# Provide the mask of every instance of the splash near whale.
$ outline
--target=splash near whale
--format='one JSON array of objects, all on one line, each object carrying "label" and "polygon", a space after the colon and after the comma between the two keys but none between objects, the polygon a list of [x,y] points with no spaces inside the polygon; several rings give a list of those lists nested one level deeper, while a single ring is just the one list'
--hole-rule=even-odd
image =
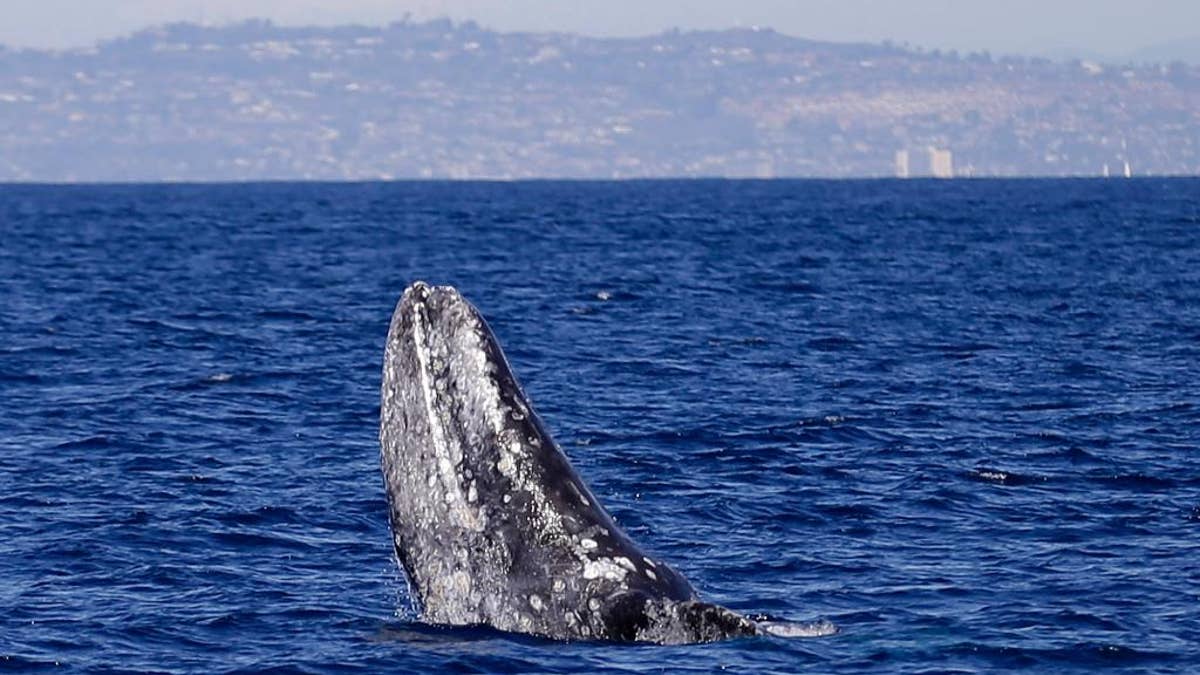
[{"label": "splash near whale", "polygon": [[552,638],[678,643],[704,642],[773,631],[731,610],[701,601],[688,581],[666,563],[647,554],[624,533],[591,492],[549,434],[515,378],[496,339],[479,312],[454,289],[416,282],[405,291],[391,319],[383,368],[380,429],[381,459],[395,549],[425,621],[448,625],[482,625]]}]

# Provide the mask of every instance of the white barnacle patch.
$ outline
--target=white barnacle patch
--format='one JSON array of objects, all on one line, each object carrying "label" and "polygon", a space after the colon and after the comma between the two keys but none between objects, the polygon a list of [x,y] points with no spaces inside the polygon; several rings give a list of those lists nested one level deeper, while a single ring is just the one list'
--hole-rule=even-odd
[{"label": "white barnacle patch", "polygon": [[506,504],[510,503],[512,500],[512,495],[510,494],[504,494],[502,501]]},{"label": "white barnacle patch", "polygon": [[515,432],[509,432],[504,435],[504,442],[509,453],[520,456],[525,454],[525,449],[517,433]]},{"label": "white barnacle patch", "polygon": [[579,541],[581,548],[588,550],[595,550],[598,546],[597,542],[593,539],[588,538],[584,538]]},{"label": "white barnacle patch", "polygon": [[472,480],[469,486],[467,496],[467,502],[473,503],[477,501],[478,495],[476,486],[476,482]]},{"label": "white barnacle patch", "polygon": [[588,602],[588,606],[590,610],[594,611],[598,611],[600,608],[600,604],[599,600],[595,598],[591,598]]},{"label": "white barnacle patch", "polygon": [[617,564],[629,571],[636,571],[634,564],[629,558],[622,556],[613,557],[613,561]]},{"label": "white barnacle patch", "polygon": [[512,459],[511,455],[505,452],[497,462],[496,465],[497,470],[503,475],[510,477],[514,476],[516,471],[515,464]]},{"label": "white barnacle patch", "polygon": [[563,592],[565,588],[565,582],[561,579],[554,579],[552,587],[555,593],[559,593]]},{"label": "white barnacle patch", "polygon": [[601,559],[587,561],[584,566],[583,574],[583,578],[588,580],[602,578],[619,582],[624,580],[628,573],[627,569],[608,558],[599,558]]},{"label": "white barnacle patch", "polygon": [[532,608],[536,611],[541,611],[544,606],[542,599],[536,594],[531,594],[529,597],[529,603]]},{"label": "white barnacle patch", "polygon": [[524,436],[512,429],[503,429],[497,435],[495,441],[499,456],[496,464],[497,470],[511,482],[515,491],[522,492],[532,512],[547,537],[563,536],[563,514],[547,496],[544,484],[535,471],[534,463],[530,461],[531,449],[524,441]]},{"label": "white barnacle patch", "polygon": [[651,569],[645,569],[645,575],[652,580],[657,580],[658,578],[656,573]]},{"label": "white barnacle patch", "polygon": [[647,565],[652,568],[656,568],[657,566],[655,562],[651,559],[647,557],[643,557],[643,560],[646,564]]}]

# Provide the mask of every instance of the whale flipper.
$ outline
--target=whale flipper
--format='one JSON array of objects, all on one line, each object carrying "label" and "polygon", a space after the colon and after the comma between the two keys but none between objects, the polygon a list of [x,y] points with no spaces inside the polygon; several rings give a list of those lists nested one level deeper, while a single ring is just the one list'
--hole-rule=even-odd
[{"label": "whale flipper", "polygon": [[406,290],[394,312],[388,334],[381,392],[381,460],[395,548],[426,621],[452,625],[485,624],[504,630],[562,639],[591,639],[672,643],[702,642],[758,633],[754,622],[727,609],[701,602],[689,582],[671,567],[640,549],[614,522],[550,436],[516,380],[495,337],[478,311],[451,287],[431,287],[418,281]]}]

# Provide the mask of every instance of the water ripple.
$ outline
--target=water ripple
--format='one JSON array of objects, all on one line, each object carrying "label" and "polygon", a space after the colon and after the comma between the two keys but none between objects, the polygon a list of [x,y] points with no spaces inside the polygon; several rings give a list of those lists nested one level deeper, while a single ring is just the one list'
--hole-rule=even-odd
[{"label": "water ripple", "polygon": [[[196,672],[578,672],[993,672],[997,670],[1187,672],[1200,662],[1196,605],[1200,552],[1200,232],[1194,226],[1196,180],[1136,181],[467,183],[303,185],[0,186],[0,331],[0,538],[0,670]],[[531,397],[575,464],[630,534],[684,571],[707,597],[784,626],[828,618],[841,632],[816,641],[772,637],[682,648],[554,643],[477,628],[451,629],[416,622],[393,557],[377,459],[378,373],[387,323],[401,289],[415,278],[456,285],[486,313]]]}]

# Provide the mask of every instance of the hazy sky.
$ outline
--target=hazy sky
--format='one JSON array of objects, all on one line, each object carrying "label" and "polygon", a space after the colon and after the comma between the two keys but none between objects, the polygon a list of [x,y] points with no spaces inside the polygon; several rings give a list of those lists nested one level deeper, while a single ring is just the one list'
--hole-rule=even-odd
[{"label": "hazy sky", "polygon": [[1118,57],[1146,46],[1200,34],[1200,0],[537,0],[0,0],[0,43],[12,46],[60,47],[81,46],[163,22],[184,21],[218,23],[260,16],[285,24],[389,23],[410,13],[415,20],[446,16],[456,19],[473,19],[488,27],[505,30],[559,30],[598,35],[632,35],[654,33],[673,27],[684,29],[763,25],[797,36],[836,41],[878,41],[889,39],[921,46],[1007,52],[1060,54],[1071,51]]}]

